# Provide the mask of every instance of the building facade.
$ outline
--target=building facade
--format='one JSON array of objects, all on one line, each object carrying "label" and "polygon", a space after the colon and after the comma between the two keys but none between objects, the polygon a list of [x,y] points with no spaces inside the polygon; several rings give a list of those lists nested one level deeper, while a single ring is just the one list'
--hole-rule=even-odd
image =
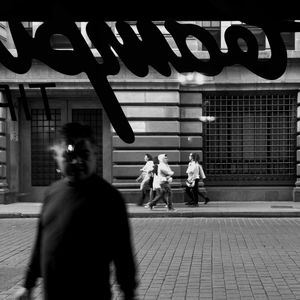
[{"label": "building facade", "polygon": [[[0,103],[7,103],[7,92],[5,86],[9,88],[18,121],[12,120],[11,111],[6,107],[0,107],[0,203],[16,201],[41,201],[44,188],[59,177],[49,147],[64,122],[77,121],[91,125],[97,135],[98,155],[98,173],[120,190],[128,202],[135,202],[140,195],[139,186],[135,180],[143,163],[144,154],[149,153],[154,156],[164,152],[168,155],[171,168],[175,171],[173,189],[175,202],[182,202],[185,196],[183,191],[189,152],[199,152],[207,178],[204,182],[211,199],[215,201],[299,201],[300,153],[300,98],[299,94],[300,80],[300,33],[284,33],[283,37],[288,51],[288,64],[285,74],[276,80],[265,80],[239,65],[227,67],[216,77],[201,76],[201,82],[181,82],[175,69],[169,77],[163,76],[153,68],[149,68],[149,74],[144,77],[135,76],[122,63],[118,75],[108,77],[110,84],[135,134],[135,142],[131,144],[124,143],[115,132],[92,86],[84,73],[74,76],[68,76],[55,71],[39,61],[34,61],[29,72],[19,75],[0,65]],[[187,22],[204,27],[214,36],[221,50],[226,52],[225,30],[232,25],[240,22],[194,22]],[[257,39],[260,51],[260,59],[269,58],[271,54],[267,39],[261,29],[248,26]],[[0,41],[15,55],[14,43],[7,22],[0,22]],[[208,53],[197,39],[188,36],[187,43],[193,54],[201,59],[208,59]],[[65,37],[57,35],[50,41],[55,49],[63,49],[71,47]],[[47,120],[46,109],[39,84],[51,84],[46,90],[52,120]],[[156,23],[175,52],[179,53],[176,44],[161,22]],[[77,23],[95,57],[99,55],[86,34],[86,23]],[[41,23],[23,22],[32,37]],[[216,116],[216,122],[202,123],[199,116]],[[114,23],[110,22],[112,32],[120,39]],[[241,40],[240,47],[246,47]],[[22,96],[25,92],[27,101]]]}]

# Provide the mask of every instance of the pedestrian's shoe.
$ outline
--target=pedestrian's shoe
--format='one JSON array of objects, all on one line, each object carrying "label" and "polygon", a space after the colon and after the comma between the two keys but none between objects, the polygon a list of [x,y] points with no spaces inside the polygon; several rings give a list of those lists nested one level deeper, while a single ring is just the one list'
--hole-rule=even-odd
[{"label": "pedestrian's shoe", "polygon": [[167,211],[174,211],[172,212],[176,211],[176,209],[172,207],[167,209],[169,210]]},{"label": "pedestrian's shoe", "polygon": [[204,204],[206,204],[211,200],[208,198],[206,198],[204,202]]},{"label": "pedestrian's shoe", "polygon": [[152,210],[153,207],[154,206],[149,203],[147,203],[144,207],[148,209]]}]

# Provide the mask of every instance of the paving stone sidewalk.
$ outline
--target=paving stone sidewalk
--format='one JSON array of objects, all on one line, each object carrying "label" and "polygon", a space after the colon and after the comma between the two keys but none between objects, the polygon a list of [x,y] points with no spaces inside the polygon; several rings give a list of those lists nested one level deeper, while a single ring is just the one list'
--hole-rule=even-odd
[{"label": "paving stone sidewalk", "polygon": [[[138,267],[138,277],[140,281],[138,292],[138,300],[232,300],[238,299],[243,300],[280,300],[300,299],[300,218],[131,218],[130,222],[133,230],[133,236]],[[21,284],[22,276],[30,253],[36,225],[36,219],[30,218],[0,219],[1,242],[0,247],[0,300],[13,300],[12,296]],[[42,300],[41,286],[36,288],[34,300]],[[114,283],[113,287],[114,295],[113,300],[121,300],[117,287]]]}]

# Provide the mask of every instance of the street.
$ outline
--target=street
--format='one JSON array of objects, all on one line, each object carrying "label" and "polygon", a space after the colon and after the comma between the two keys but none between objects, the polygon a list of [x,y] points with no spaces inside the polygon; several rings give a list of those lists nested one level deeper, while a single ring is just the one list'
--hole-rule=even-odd
[{"label": "street", "polygon": [[[191,299],[300,299],[300,218],[294,218],[130,218],[131,223],[138,265],[140,282],[138,290],[139,299],[174,299],[178,300]],[[0,300],[13,299],[13,295],[21,284],[25,267],[28,260],[33,242],[37,218],[0,219]],[[35,291],[34,299],[41,300],[41,280]],[[119,299],[117,286],[113,285],[114,299]]]}]

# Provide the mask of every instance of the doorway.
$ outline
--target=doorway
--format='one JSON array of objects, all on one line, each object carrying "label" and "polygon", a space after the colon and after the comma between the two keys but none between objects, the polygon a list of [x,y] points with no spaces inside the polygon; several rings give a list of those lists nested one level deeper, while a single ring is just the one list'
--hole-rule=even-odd
[{"label": "doorway", "polygon": [[[31,121],[21,120],[21,125],[20,132],[22,137],[21,144],[21,153],[20,151],[21,165],[20,172],[21,177],[20,187],[22,196],[19,201],[41,202],[46,187],[60,178],[55,161],[54,161],[50,147],[55,139],[58,135],[61,127],[68,122],[78,122],[90,126],[95,134],[97,150],[97,174],[109,181],[111,173],[107,170],[112,168],[110,163],[111,159],[109,155],[110,151],[107,151],[107,147],[110,143],[110,124],[105,115],[97,100],[51,100],[50,104],[51,120],[47,120],[43,103],[40,99],[30,101],[30,107]],[[106,149],[102,148],[106,140]]]}]

